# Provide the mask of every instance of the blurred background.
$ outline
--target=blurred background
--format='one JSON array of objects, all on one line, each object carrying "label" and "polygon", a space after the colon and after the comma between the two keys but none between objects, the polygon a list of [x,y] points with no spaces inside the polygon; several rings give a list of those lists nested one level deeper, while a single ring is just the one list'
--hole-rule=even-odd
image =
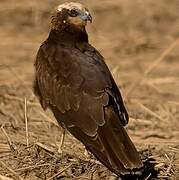
[{"label": "blurred background", "polygon": [[[93,17],[93,23],[88,25],[87,29],[90,43],[99,50],[104,57],[121,91],[131,118],[127,127],[130,136],[141,153],[144,160],[153,159],[152,163],[156,172],[155,174],[149,170],[144,178],[171,179],[179,179],[179,50],[179,0],[160,0],[156,1],[152,0],[103,0],[99,1],[93,0],[78,0],[88,7]],[[50,27],[51,14],[57,5],[69,1],[53,0],[33,0],[29,1],[21,0],[0,0],[0,128],[0,179],[7,177],[14,179],[91,179],[108,179],[112,177],[112,174],[92,158],[84,155],[84,147],[69,134],[66,136],[62,156],[58,151],[61,134],[61,128],[57,126],[56,122],[50,112],[44,113],[32,93],[33,69],[33,65],[37,51],[41,43],[47,38]]]}]

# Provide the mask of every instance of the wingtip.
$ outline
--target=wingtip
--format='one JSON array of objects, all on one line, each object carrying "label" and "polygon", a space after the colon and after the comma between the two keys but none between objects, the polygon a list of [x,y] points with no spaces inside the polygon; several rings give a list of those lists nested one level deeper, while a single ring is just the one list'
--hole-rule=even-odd
[{"label": "wingtip", "polygon": [[138,168],[129,169],[125,169],[125,171],[120,171],[116,173],[119,177],[129,177],[134,178],[134,176],[140,177],[140,175],[141,177],[144,171],[144,166],[142,162],[141,166],[137,167]]}]

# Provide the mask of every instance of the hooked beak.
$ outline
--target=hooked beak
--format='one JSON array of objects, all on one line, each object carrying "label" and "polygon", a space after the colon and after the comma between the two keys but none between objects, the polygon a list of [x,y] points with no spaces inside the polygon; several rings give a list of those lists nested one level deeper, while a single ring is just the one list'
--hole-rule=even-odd
[{"label": "hooked beak", "polygon": [[83,12],[81,15],[80,13],[80,17],[82,20],[87,22],[88,20],[91,24],[92,22],[92,17],[88,11]]}]

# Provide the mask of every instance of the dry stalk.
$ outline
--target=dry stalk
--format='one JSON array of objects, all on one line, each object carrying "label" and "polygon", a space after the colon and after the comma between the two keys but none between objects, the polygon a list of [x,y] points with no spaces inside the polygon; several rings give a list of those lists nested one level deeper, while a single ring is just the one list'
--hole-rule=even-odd
[{"label": "dry stalk", "polygon": [[152,174],[150,173],[145,179],[145,180],[149,180]]},{"label": "dry stalk", "polygon": [[[148,79],[147,78],[147,83],[155,85],[154,84],[156,85],[165,84],[178,83],[179,82],[179,78],[171,77],[165,77],[167,78],[162,77],[162,78]],[[145,81],[144,84],[146,83]]]},{"label": "dry stalk", "polygon": [[[101,165],[101,163],[97,160],[90,158],[87,157],[87,158],[78,157],[78,159],[82,161],[87,162],[93,163],[97,165]],[[71,162],[76,162],[76,160],[74,160],[70,159]]]},{"label": "dry stalk", "polygon": [[57,173],[55,174],[51,177],[46,180],[51,180],[58,176],[68,169],[74,164],[72,163],[70,164],[66,167]]},{"label": "dry stalk", "polygon": [[[53,124],[54,124],[54,125],[59,127],[58,123],[55,121],[54,121],[44,113],[40,111],[38,112],[49,122]],[[21,98],[9,95],[5,95],[4,97],[11,100],[15,100],[18,101],[23,102],[25,101]],[[27,101],[27,105],[36,106],[40,107],[40,104],[39,103],[35,103],[33,102]]]},{"label": "dry stalk", "polygon": [[168,103],[173,104],[179,106],[179,102],[173,101],[168,101]]},{"label": "dry stalk", "polygon": [[179,153],[179,149],[172,147],[168,147],[170,148],[172,152],[177,153]]},{"label": "dry stalk", "polygon": [[156,85],[147,81],[143,84],[145,84],[154,90],[158,93],[161,93],[161,89],[156,86]]},{"label": "dry stalk", "polygon": [[79,177],[72,178],[75,180],[79,179],[83,179],[86,180],[84,179],[90,180],[91,178],[83,176],[79,176]]},{"label": "dry stalk", "polygon": [[29,146],[29,138],[28,127],[28,123],[27,110],[27,100],[25,96],[24,103],[24,114],[25,122],[26,136],[26,142],[28,148]]},{"label": "dry stalk", "polygon": [[1,107],[0,112],[1,114],[14,120],[17,125],[18,123],[18,121],[15,116],[8,112],[4,109],[2,108],[4,107]]},{"label": "dry stalk", "polygon": [[55,151],[50,148],[39,142],[35,143],[35,144],[43,149],[51,154],[55,154]]},{"label": "dry stalk", "polygon": [[134,102],[140,106],[141,108],[142,109],[146,112],[155,117],[162,121],[164,121],[162,117],[161,117],[157,114],[141,103],[139,101],[135,100],[136,101],[132,101]]},{"label": "dry stalk", "polygon": [[[24,100],[22,98],[10,95],[6,94],[5,96],[4,94],[4,97],[10,100],[13,100],[18,101],[24,103]],[[27,105],[36,106],[40,107],[40,104],[38,103],[27,101]]]},{"label": "dry stalk", "polygon": [[166,175],[172,175],[170,173],[172,169],[174,160],[174,154],[171,159],[169,158],[167,154],[164,155],[167,157],[167,158],[169,162],[169,165],[166,171]]},{"label": "dry stalk", "polygon": [[130,122],[131,122],[143,125],[153,125],[153,122],[149,120],[144,119],[134,118],[130,117]]},{"label": "dry stalk", "polygon": [[56,143],[58,147],[58,153],[61,154],[64,152],[62,150],[65,138],[66,130],[62,128],[62,133],[61,137],[60,142],[59,144]]},{"label": "dry stalk", "polygon": [[22,171],[30,169],[35,169],[41,167],[48,166],[52,165],[48,163],[45,164],[43,164],[31,166],[21,168],[14,170],[17,172],[18,171]]},{"label": "dry stalk", "polygon": [[160,163],[156,165],[155,164],[155,168],[160,168],[166,165],[164,163]]},{"label": "dry stalk", "polygon": [[40,111],[38,112],[49,122],[53,124],[54,124],[54,125],[59,127],[58,123],[55,121],[54,121],[44,113]]},{"label": "dry stalk", "polygon": [[1,175],[0,176],[0,180],[14,180],[14,179]]},{"label": "dry stalk", "polygon": [[6,94],[2,96],[4,96],[4,98],[10,99],[8,100],[13,100],[17,101],[24,102],[23,99],[16,96],[8,95],[10,94]]},{"label": "dry stalk", "polygon": [[153,64],[150,64],[152,65],[148,67],[148,68],[137,82],[134,82],[128,90],[126,94],[126,97],[128,97],[131,92],[135,90],[137,86],[141,84],[141,82],[145,79],[147,75],[153,71],[165,58],[170,54],[172,50],[176,48],[176,47],[179,43],[179,38],[178,38],[160,55],[158,59],[155,60]]},{"label": "dry stalk", "polygon": [[15,70],[9,65],[2,65],[5,67],[9,70],[10,74],[11,72],[13,76],[20,82],[21,82],[22,86],[24,86],[25,89],[31,94],[33,95],[31,96],[34,96],[32,92],[31,88],[30,88],[25,84],[23,80],[16,72],[17,71],[13,71]]},{"label": "dry stalk", "polygon": [[4,167],[11,173],[17,178],[15,179],[22,180],[24,179],[19,175],[12,169],[5,164],[4,162],[0,161],[0,162],[2,165]]},{"label": "dry stalk", "polygon": [[[162,175],[158,176],[158,178],[164,180],[162,179],[167,179],[168,180],[169,178],[170,177],[165,175],[161,176]],[[176,180],[176,179],[175,178],[175,180]]]},{"label": "dry stalk", "polygon": [[146,134],[143,133],[139,133],[142,139],[152,138],[152,137],[156,138],[165,139],[169,139],[173,137],[173,135],[171,134],[169,135],[163,132],[160,132],[157,130],[153,131],[149,131],[144,133]]},{"label": "dry stalk", "polygon": [[16,148],[15,149],[14,145],[11,140],[4,128],[2,124],[1,129],[6,138],[9,145],[10,149],[14,151]]},{"label": "dry stalk", "polygon": [[[149,141],[151,140],[147,140],[147,143],[147,145],[157,146],[162,144],[166,146],[176,146],[174,145],[179,144],[179,141],[175,140],[177,141],[172,140],[168,141],[165,141],[161,139],[159,140],[154,140],[156,141],[153,140]],[[136,142],[137,144],[137,142],[142,144],[145,143],[146,143],[146,141],[144,140],[140,140],[139,138]]]}]

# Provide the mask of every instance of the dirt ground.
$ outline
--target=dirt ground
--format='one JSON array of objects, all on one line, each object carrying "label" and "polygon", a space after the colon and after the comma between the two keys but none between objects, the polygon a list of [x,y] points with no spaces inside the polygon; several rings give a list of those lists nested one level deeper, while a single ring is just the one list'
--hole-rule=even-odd
[{"label": "dirt ground", "polygon": [[[88,26],[89,39],[91,44],[101,51],[104,57],[113,74],[115,79],[121,90],[130,116],[130,120],[127,129],[129,134],[140,153],[142,158],[146,165],[146,171],[141,179],[179,179],[179,66],[179,0],[144,0],[146,1],[138,0],[134,1],[130,0],[83,0],[82,2],[88,6],[93,16],[93,23]],[[55,6],[64,1],[50,0],[33,0],[29,1],[21,0],[1,0],[0,3],[0,179],[4,180],[21,179],[35,180],[46,179],[92,179],[96,180],[101,179],[115,179],[116,177],[90,155],[85,155],[85,150],[81,143],[76,140],[69,133],[65,138],[63,153],[59,152],[59,147],[62,131],[58,126],[50,112],[44,113],[32,92],[33,68],[33,64],[39,44],[44,41],[48,34],[49,29],[51,12]]]}]

